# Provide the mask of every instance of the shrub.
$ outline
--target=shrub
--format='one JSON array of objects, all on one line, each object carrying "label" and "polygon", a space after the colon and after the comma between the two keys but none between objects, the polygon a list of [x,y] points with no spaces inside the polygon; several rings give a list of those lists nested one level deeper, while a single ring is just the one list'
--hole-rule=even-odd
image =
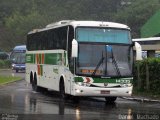
[{"label": "shrub", "polygon": [[0,60],[0,66],[1,70],[3,68],[11,68],[11,61],[9,60]]},{"label": "shrub", "polygon": [[160,86],[159,88],[160,84],[160,58],[150,58],[140,61],[136,62],[134,66],[134,81],[133,83],[135,88],[139,90],[139,91],[148,92],[155,94],[160,94]]},{"label": "shrub", "polygon": [[7,53],[3,52],[0,52],[0,58],[1,60],[5,60],[8,59],[9,55],[8,57]]},{"label": "shrub", "polygon": [[4,62],[3,60],[0,60],[0,68],[4,68],[5,63]]}]

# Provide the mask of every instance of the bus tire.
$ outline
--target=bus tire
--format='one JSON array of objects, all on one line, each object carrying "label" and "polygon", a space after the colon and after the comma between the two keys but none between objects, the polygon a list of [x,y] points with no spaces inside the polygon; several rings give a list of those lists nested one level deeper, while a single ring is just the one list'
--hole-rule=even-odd
[{"label": "bus tire", "polygon": [[16,70],[16,73],[18,73],[18,70]]},{"label": "bus tire", "polygon": [[39,92],[40,91],[40,87],[38,86],[37,85],[37,78],[35,74],[34,77],[34,78],[32,82],[32,87],[33,91]]},{"label": "bus tire", "polygon": [[106,103],[114,103],[117,98],[118,97],[105,97]]},{"label": "bus tire", "polygon": [[63,78],[62,79],[61,77],[59,86],[60,98],[63,100],[67,99],[66,98],[65,90],[65,86]]},{"label": "bus tire", "polygon": [[30,76],[30,84],[34,83],[33,82],[33,75],[31,71]]}]

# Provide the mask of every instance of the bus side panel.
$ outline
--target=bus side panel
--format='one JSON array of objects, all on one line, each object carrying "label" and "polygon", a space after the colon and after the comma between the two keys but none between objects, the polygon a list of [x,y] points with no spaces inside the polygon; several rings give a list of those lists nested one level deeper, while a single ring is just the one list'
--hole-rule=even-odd
[{"label": "bus side panel", "polygon": [[41,77],[40,82],[40,86],[51,89],[57,91],[59,90],[59,77],[58,70],[58,66],[54,65],[43,65],[43,75]]},{"label": "bus side panel", "polygon": [[71,92],[72,88],[71,88],[73,80],[72,77],[73,79],[73,74],[70,72],[68,67],[64,66],[59,66],[59,73],[61,78],[62,76],[65,84],[65,93],[67,94],[71,94]]}]

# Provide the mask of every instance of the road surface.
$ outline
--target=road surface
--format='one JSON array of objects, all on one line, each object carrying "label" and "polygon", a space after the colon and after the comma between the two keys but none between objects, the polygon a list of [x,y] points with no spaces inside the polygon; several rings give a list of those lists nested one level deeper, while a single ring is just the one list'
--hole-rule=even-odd
[{"label": "road surface", "polygon": [[[14,118],[15,120],[19,120],[23,119],[27,120],[30,119],[35,120],[39,120],[50,119],[55,120],[59,119],[64,120],[68,119],[69,120],[107,120],[111,119],[116,120],[136,119],[140,119],[145,118],[146,120],[150,118],[155,118],[153,119],[159,120],[160,118],[160,104],[158,103],[144,103],[135,101],[131,101],[119,98],[117,100],[114,104],[106,104],[104,99],[102,98],[82,98],[79,103],[75,103],[71,100],[63,101],[59,98],[59,94],[55,92],[51,91],[41,93],[32,91],[31,85],[27,83],[26,83],[25,79],[20,81],[16,82],[2,86],[0,86],[0,120],[2,119],[5,120],[5,118]],[[24,73],[14,73],[15,75],[22,76],[24,79]],[[10,74],[9,71],[8,74]]]}]

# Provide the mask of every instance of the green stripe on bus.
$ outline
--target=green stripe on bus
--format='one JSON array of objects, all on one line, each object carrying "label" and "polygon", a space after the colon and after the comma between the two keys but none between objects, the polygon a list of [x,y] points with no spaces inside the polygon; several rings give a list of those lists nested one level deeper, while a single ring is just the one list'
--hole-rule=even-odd
[{"label": "green stripe on bus", "polygon": [[46,53],[45,56],[45,64],[47,64],[58,65],[60,61],[62,58],[61,56],[63,55],[60,53]]},{"label": "green stripe on bus", "polygon": [[77,82],[83,82],[84,81],[82,77],[74,77],[74,81]]},{"label": "green stripe on bus", "polygon": [[43,67],[44,66],[40,65],[40,70],[41,68],[40,73],[41,71],[41,76],[43,76]]},{"label": "green stripe on bus", "polygon": [[26,54],[26,63],[35,63],[35,54]]},{"label": "green stripe on bus", "polygon": [[[91,78],[93,79],[93,83],[132,83],[133,81],[133,79],[129,78]],[[81,77],[76,77],[74,78],[75,82],[82,82],[85,80]],[[85,78],[85,77],[84,76],[84,78]]]},{"label": "green stripe on bus", "polygon": [[[44,53],[44,64],[58,65],[62,63],[62,53]],[[38,62],[40,64],[42,64],[42,54],[40,53],[36,54],[26,54],[26,63],[29,63],[36,64],[36,56],[37,54],[39,59]],[[64,61],[66,65],[66,59],[67,55],[65,53],[64,56]]]},{"label": "green stripe on bus", "polygon": [[67,63],[66,60],[67,56],[66,51],[64,54],[64,65],[68,64]]}]

